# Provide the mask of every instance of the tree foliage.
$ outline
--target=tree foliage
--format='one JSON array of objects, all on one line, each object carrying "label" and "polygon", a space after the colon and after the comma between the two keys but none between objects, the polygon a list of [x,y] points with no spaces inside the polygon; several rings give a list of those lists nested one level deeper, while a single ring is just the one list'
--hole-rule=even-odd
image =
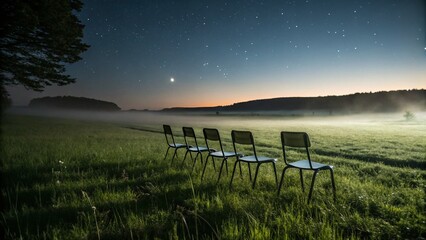
[{"label": "tree foliage", "polygon": [[23,85],[25,88],[37,91],[42,91],[45,87],[53,84],[64,85],[75,82],[75,79],[65,73],[65,64],[73,63],[81,59],[80,54],[90,47],[82,42],[84,27],[75,14],[82,9],[82,2],[79,0],[3,0],[0,4],[0,11],[2,18],[0,25],[0,32],[1,36],[0,45],[0,80],[1,85]]},{"label": "tree foliage", "polygon": [[35,108],[60,109],[67,110],[71,109],[76,110],[103,111],[118,111],[122,109],[115,104],[116,103],[99,100],[81,97],[65,96],[59,96],[55,97],[50,97],[36,98],[31,100],[29,106]]},{"label": "tree foliage", "polygon": [[407,107],[421,111],[426,111],[426,89],[412,90],[384,91],[372,93],[358,93],[340,96],[310,97],[288,97],[268,99],[260,99],[236,103],[227,106],[188,108],[175,108],[163,109],[166,111],[229,111],[244,111],[248,112],[255,111],[325,111],[330,113],[330,115],[338,113],[386,112],[392,112],[401,111]]},{"label": "tree foliage", "polygon": [[0,97],[1,103],[0,112],[1,112],[5,109],[9,108],[12,104],[12,101],[9,96],[4,87],[0,85]]},{"label": "tree foliage", "polygon": [[414,119],[415,117],[414,113],[410,112],[411,111],[406,111],[404,115],[403,115],[406,120],[409,121]]}]

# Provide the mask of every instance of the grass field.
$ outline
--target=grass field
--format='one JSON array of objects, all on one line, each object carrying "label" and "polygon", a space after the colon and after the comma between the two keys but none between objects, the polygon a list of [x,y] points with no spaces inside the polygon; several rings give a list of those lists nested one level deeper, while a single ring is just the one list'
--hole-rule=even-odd
[{"label": "grass field", "polygon": [[[7,114],[3,117],[2,126],[1,158],[2,194],[4,207],[0,220],[6,239],[241,239],[426,239],[425,193],[426,181],[426,119],[418,117],[413,121],[403,121],[402,114],[392,116],[324,117],[309,118],[303,117],[204,116],[134,115],[131,120],[122,120],[118,117],[110,121],[100,117],[89,120]],[[217,173],[209,163],[204,180],[200,180],[202,168],[200,163],[192,174],[190,160],[182,164],[184,150],[179,150],[179,159],[170,165],[170,158],[163,160],[166,147],[164,136],[160,131],[163,123],[170,124],[182,143],[182,125],[194,127],[197,135],[202,137],[202,127],[214,127],[219,129],[227,149],[231,150],[230,130],[235,129],[252,131],[260,154],[279,158],[277,167],[280,178],[284,165],[279,137],[279,131],[305,131],[310,134],[312,145],[312,157],[317,161],[334,165],[337,191],[337,203],[333,202],[328,172],[320,173],[317,178],[311,204],[307,204],[307,192],[302,193],[297,170],[289,170],[282,191],[278,197],[271,166],[262,165],[256,188],[252,190],[246,166],[243,164],[243,177],[238,176],[234,179],[233,190],[228,189],[234,159],[229,160],[230,174],[224,175],[216,186]],[[305,173],[306,188],[309,187],[311,173]],[[294,158],[303,156],[298,152],[293,150],[289,155]]]}]

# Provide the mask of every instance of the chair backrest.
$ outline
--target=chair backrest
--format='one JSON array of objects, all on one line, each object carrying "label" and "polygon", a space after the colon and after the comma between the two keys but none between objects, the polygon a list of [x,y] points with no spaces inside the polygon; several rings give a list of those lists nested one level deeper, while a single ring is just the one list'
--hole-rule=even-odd
[{"label": "chair backrest", "polygon": [[[249,131],[242,131],[232,130],[231,134],[232,138],[233,145],[234,149],[235,152],[239,152],[237,149],[237,144],[246,145],[251,145],[256,161],[257,159],[258,161],[257,157],[254,140],[252,133]],[[238,155],[237,158],[239,158]]]},{"label": "chair backrest", "polygon": [[193,129],[194,128],[188,127],[184,127],[182,128],[183,130],[184,136],[187,137],[195,137],[195,133]]},{"label": "chair backrest", "polygon": [[217,129],[208,128],[204,128],[203,131],[204,137],[206,142],[206,146],[209,150],[211,149],[211,145],[209,145],[210,140],[211,141],[214,141],[219,142],[220,148],[220,149],[222,152],[222,154],[224,154],[224,150],[223,149],[221,140],[219,132]]},{"label": "chair backrest", "polygon": [[217,129],[205,128],[203,130],[204,136],[206,139],[214,141],[220,141],[220,137],[219,133]]},{"label": "chair backrest", "polygon": [[281,140],[283,152],[284,160],[287,165],[287,160],[286,147],[303,148],[305,148],[310,167],[312,169],[312,165],[310,157],[309,148],[311,145],[309,137],[307,133],[305,132],[290,132],[282,131],[281,134]]},{"label": "chair backrest", "polygon": [[253,145],[254,143],[253,137],[251,132],[249,131],[242,131],[232,130],[232,139],[234,143],[236,143],[246,145]]},{"label": "chair backrest", "polygon": [[[192,127],[183,127],[182,129],[183,131],[185,142],[188,148],[193,143],[194,143],[196,148],[199,149],[195,133]],[[192,141],[190,140],[191,138],[192,140]]]},{"label": "chair backrest", "polygon": [[170,126],[168,125],[163,125],[163,128],[167,144],[170,146],[171,145],[176,146],[174,139],[174,137]]},{"label": "chair backrest", "polygon": [[172,131],[170,126],[168,125],[163,125],[163,129],[165,134],[167,134],[172,135]]}]

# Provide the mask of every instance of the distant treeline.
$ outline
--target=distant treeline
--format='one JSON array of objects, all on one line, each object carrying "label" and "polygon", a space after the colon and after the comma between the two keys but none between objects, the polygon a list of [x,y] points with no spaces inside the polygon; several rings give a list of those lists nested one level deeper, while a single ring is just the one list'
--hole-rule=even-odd
[{"label": "distant treeline", "polygon": [[39,108],[43,108],[71,110],[78,110],[101,111],[118,111],[122,109],[115,104],[115,103],[93,99],[81,97],[65,96],[59,96],[55,97],[50,97],[36,98],[31,100],[28,107]]},{"label": "distant treeline", "polygon": [[225,106],[209,107],[202,107],[188,108],[180,107],[163,109],[163,111],[217,111],[215,112],[228,111],[323,111],[349,113],[380,112],[390,112],[410,110],[426,110],[426,90],[421,89],[419,90],[412,90],[384,91],[371,93],[357,93],[348,95],[338,96],[310,97],[288,97],[268,99],[263,99],[237,103]]}]

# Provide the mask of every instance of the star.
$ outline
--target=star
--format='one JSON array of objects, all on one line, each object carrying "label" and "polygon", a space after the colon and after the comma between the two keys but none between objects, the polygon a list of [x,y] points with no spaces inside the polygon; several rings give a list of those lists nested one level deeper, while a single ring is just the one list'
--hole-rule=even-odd
[{"label": "star", "polygon": [[[111,91],[120,88],[112,86],[125,85],[125,81],[144,85],[150,79],[162,79],[171,89],[198,80],[200,84],[209,84],[216,77],[220,82],[224,78],[239,80],[250,74],[254,82],[262,78],[261,74],[270,69],[271,79],[275,79],[281,70],[295,74],[286,76],[289,82],[299,74],[308,82],[321,79],[311,75],[319,65],[334,68],[332,63],[339,57],[349,62],[341,69],[351,75],[355,69],[347,66],[354,66],[360,70],[366,63],[358,59],[364,55],[370,58],[382,57],[381,53],[393,53],[397,58],[400,53],[417,53],[411,59],[415,58],[419,61],[425,61],[426,47],[424,40],[424,21],[406,21],[412,19],[422,19],[422,14],[412,10],[425,4],[403,3],[393,0],[388,4],[381,4],[374,1],[358,1],[359,4],[339,4],[334,1],[323,1],[319,4],[309,0],[297,1],[224,1],[218,4],[213,0],[207,0],[200,3],[178,4],[174,1],[147,2],[123,5],[126,9],[125,14],[106,5],[96,1],[88,1],[79,18],[85,25],[85,40],[92,46],[83,57],[82,61],[72,66],[69,71],[77,79],[86,79],[85,72],[95,79],[108,77]],[[185,79],[175,84],[174,74],[184,73]],[[306,62],[306,67],[314,71],[302,71],[297,62]],[[169,107],[178,103],[165,103],[158,101],[158,107]],[[270,91],[276,95],[277,84],[272,81]],[[155,103],[157,99],[151,94],[145,94],[149,101]],[[379,71],[390,71],[394,69],[383,69],[384,65],[374,66]],[[350,85],[342,87],[341,91],[350,91]],[[394,40],[387,37],[392,30]],[[165,91],[162,97],[166,98],[169,93]],[[79,64],[84,67],[84,71],[78,68]],[[235,84],[228,81],[231,88]],[[129,95],[134,92],[129,88]],[[401,63],[405,63],[401,57]]]}]

